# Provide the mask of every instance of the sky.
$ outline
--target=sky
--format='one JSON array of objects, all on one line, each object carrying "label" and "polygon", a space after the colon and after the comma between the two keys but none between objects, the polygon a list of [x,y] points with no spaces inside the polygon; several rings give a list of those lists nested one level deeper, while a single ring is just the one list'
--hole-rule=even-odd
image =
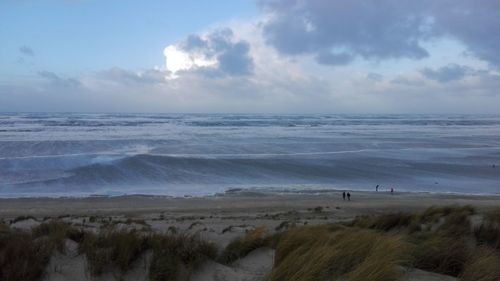
[{"label": "sky", "polygon": [[127,112],[186,113],[378,113],[382,114],[419,113],[495,114],[500,112],[500,0],[290,0],[174,1],[144,0],[0,0],[0,112]]}]

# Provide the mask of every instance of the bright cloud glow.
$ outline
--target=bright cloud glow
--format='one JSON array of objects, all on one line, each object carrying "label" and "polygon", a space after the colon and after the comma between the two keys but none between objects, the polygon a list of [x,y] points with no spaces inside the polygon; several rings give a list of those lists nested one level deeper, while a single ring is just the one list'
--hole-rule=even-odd
[{"label": "bright cloud glow", "polygon": [[187,53],[173,45],[168,45],[164,50],[164,54],[166,62],[166,69],[171,72],[173,77],[178,77],[174,74],[179,71],[192,69],[198,67],[208,67],[216,65],[216,61],[207,59],[207,58],[201,55]]}]

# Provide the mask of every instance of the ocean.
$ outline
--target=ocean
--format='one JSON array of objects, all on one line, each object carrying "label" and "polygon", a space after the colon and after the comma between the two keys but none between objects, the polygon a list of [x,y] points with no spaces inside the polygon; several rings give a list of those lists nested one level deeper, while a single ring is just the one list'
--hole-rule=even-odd
[{"label": "ocean", "polygon": [[377,184],[381,193],[393,187],[396,191],[461,193],[470,194],[500,194],[500,116],[486,115],[299,115],[215,114],[99,114],[43,113],[1,113],[0,118],[0,197],[78,196],[140,194],[182,196],[200,196],[213,194],[231,189],[271,189],[279,191],[312,191],[326,189],[374,190]]}]

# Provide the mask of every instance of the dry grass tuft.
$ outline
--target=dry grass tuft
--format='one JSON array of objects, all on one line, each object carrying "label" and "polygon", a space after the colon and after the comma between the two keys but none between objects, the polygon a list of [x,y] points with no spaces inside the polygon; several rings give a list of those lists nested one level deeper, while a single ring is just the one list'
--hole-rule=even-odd
[{"label": "dry grass tuft", "polygon": [[9,232],[7,233],[0,234],[0,280],[5,281],[14,281],[21,280],[25,281],[40,280],[44,274],[46,265],[48,264],[52,250],[44,241],[38,240],[34,240],[30,234],[25,232]]},{"label": "dry grass tuft", "polygon": [[457,276],[461,273],[468,256],[468,250],[464,239],[460,237],[452,237],[437,233],[426,233],[413,236],[413,241],[416,245],[412,254],[414,258],[414,266],[417,268],[448,275]]},{"label": "dry grass tuft", "polygon": [[291,280],[325,280],[333,278],[352,280],[397,280],[401,274],[396,265],[405,263],[405,252],[408,246],[399,237],[386,235],[371,230],[349,229],[337,227],[314,226],[316,227],[301,227],[285,232],[280,240],[276,251],[275,266],[270,277],[271,281]]},{"label": "dry grass tuft", "polygon": [[375,229],[383,231],[389,231],[395,229],[400,229],[409,227],[411,225],[418,219],[416,215],[409,213],[396,213],[394,214],[385,214],[377,216],[362,216],[358,217],[352,222],[351,226]]},{"label": "dry grass tuft", "polygon": [[439,218],[447,216],[451,214],[460,214],[468,216],[472,215],[476,213],[474,207],[467,205],[462,206],[458,205],[453,205],[449,206],[442,206],[438,207],[434,206],[429,208],[423,212],[420,216],[421,221],[425,223],[428,222],[436,222]]},{"label": "dry grass tuft", "polygon": [[488,245],[500,251],[500,209],[497,209],[485,215],[483,223],[479,226],[474,229],[474,235],[479,245]]},{"label": "dry grass tuft", "polygon": [[58,220],[53,220],[46,223],[43,223],[33,228],[32,231],[33,238],[38,239],[45,239],[51,249],[56,249],[63,253],[65,250],[65,239],[68,238],[77,242],[82,241],[84,234],[83,230],[76,229],[69,224]]},{"label": "dry grass tuft", "polygon": [[19,216],[10,221],[11,224],[15,224],[14,223],[22,221],[31,219],[36,221],[36,218],[30,215],[28,216]]},{"label": "dry grass tuft", "polygon": [[156,235],[152,236],[150,241],[153,251],[153,255],[149,270],[149,276],[151,281],[166,281],[189,280],[192,271],[202,262],[207,259],[215,259],[217,254],[217,249],[214,244],[203,240],[194,235],[186,235],[164,234],[162,235]]},{"label": "dry grass tuft", "polygon": [[269,240],[267,236],[268,231],[267,231],[266,227],[262,226],[248,232],[244,237],[235,239],[229,243],[221,254],[218,260],[224,264],[229,264],[240,258],[245,256],[252,251],[258,248],[263,247],[268,245]]},{"label": "dry grass tuft", "polygon": [[87,266],[91,275],[97,276],[108,270],[116,268],[123,272],[125,272],[130,266],[147,248],[147,239],[134,231],[119,231],[108,229],[96,234],[89,233],[85,235],[83,240],[79,247],[79,251],[86,255]]},{"label": "dry grass tuft", "polygon": [[500,257],[498,253],[491,249],[485,248],[480,248],[465,265],[465,269],[460,277],[460,280],[465,281],[496,281],[500,280]]},{"label": "dry grass tuft", "polygon": [[2,221],[0,221],[0,235],[5,234],[10,232],[10,227]]}]

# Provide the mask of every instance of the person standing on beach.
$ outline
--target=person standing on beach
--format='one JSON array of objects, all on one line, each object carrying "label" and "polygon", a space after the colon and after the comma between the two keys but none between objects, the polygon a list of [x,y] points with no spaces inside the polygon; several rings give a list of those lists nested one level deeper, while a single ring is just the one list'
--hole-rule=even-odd
[{"label": "person standing on beach", "polygon": [[344,191],[342,195],[344,202],[346,198],[346,192]]},{"label": "person standing on beach", "polygon": [[347,194],[348,201],[350,201],[350,198],[351,196],[349,192]]},{"label": "person standing on beach", "polygon": [[394,187],[393,189],[392,187],[390,193],[391,191],[391,195],[393,195],[394,191]]},{"label": "person standing on beach", "polygon": [[379,185],[377,183],[376,188],[377,193],[378,191]]}]

